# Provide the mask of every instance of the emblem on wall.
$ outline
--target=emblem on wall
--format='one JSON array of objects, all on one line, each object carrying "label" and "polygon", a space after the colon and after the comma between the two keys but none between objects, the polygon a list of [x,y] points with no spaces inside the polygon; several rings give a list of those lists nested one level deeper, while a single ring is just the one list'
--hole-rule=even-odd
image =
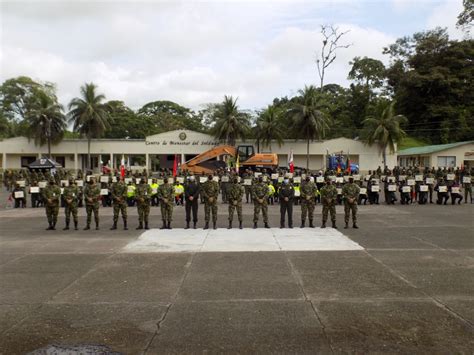
[{"label": "emblem on wall", "polygon": [[187,137],[186,133],[185,132],[181,132],[179,135],[180,140],[184,141]]}]

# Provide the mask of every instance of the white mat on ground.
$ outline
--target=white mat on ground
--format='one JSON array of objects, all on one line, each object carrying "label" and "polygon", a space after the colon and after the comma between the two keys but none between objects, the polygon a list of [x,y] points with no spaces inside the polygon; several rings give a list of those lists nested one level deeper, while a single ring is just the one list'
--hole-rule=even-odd
[{"label": "white mat on ground", "polygon": [[209,230],[195,229],[182,229],[164,230],[154,229],[146,231],[136,240],[128,244],[122,249],[122,253],[196,252],[246,252],[269,251],[327,251],[364,250],[361,246],[347,237],[338,230],[330,228],[323,229],[319,228],[269,229],[247,229],[233,229],[229,230],[225,229]]}]

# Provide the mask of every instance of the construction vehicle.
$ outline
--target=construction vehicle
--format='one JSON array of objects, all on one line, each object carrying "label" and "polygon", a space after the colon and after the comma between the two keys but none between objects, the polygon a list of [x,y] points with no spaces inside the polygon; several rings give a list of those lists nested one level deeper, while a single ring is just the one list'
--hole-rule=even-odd
[{"label": "construction vehicle", "polygon": [[196,174],[211,174],[215,171],[221,168],[224,169],[228,167],[224,159],[231,157],[235,163],[238,157],[240,168],[247,169],[249,168],[253,170],[258,167],[265,168],[272,170],[278,167],[278,157],[276,154],[268,153],[255,153],[253,145],[240,145],[236,147],[225,145],[219,145],[200,154],[182,164],[181,169],[182,171],[187,170]]}]

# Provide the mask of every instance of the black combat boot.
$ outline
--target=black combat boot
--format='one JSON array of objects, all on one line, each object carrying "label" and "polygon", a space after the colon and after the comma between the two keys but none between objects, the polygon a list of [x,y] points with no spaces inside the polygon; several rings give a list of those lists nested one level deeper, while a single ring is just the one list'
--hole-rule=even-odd
[{"label": "black combat boot", "polygon": [[256,229],[257,229],[258,225],[257,227],[257,222],[254,222],[254,224],[253,228]]},{"label": "black combat boot", "polygon": [[214,230],[217,229],[216,222],[213,222],[213,228]]},{"label": "black combat boot", "polygon": [[128,230],[127,224],[127,220],[123,220],[123,225],[124,225],[123,229],[126,230]]},{"label": "black combat boot", "polygon": [[85,226],[83,230],[90,230],[90,224],[87,224],[86,227]]},{"label": "black combat boot", "polygon": [[292,229],[293,227],[293,225],[291,224],[289,224],[288,228]]},{"label": "black combat boot", "polygon": [[96,222],[96,228],[94,229],[99,230],[100,229],[99,226],[98,222],[97,224]]},{"label": "black combat boot", "polygon": [[265,222],[264,225],[265,228],[269,229],[270,227],[268,224],[268,222]]},{"label": "black combat boot", "polygon": [[116,230],[117,228],[117,222],[114,221],[112,227],[111,226],[110,230]]},{"label": "black combat boot", "polygon": [[190,227],[190,222],[188,221],[187,220],[185,229],[189,229]]},{"label": "black combat boot", "polygon": [[353,224],[353,228],[358,229],[359,228],[357,224],[354,222]]},{"label": "black combat boot", "polygon": [[305,228],[305,220],[302,220],[300,228]]},{"label": "black combat boot", "polygon": [[149,227],[148,222],[145,222],[145,230],[149,230]]},{"label": "black combat boot", "polygon": [[78,222],[74,222],[74,229],[77,230],[78,230]]},{"label": "black combat boot", "polygon": [[344,229],[348,229],[348,223],[345,223]]},{"label": "black combat boot", "polygon": [[162,227],[160,229],[162,230],[167,229],[167,225],[165,220],[163,220],[162,223]]},{"label": "black combat boot", "polygon": [[55,226],[56,224],[56,222],[53,222],[51,229],[52,230],[56,230]]},{"label": "black combat boot", "polygon": [[193,222],[193,229],[196,229],[197,227],[197,222]]},{"label": "black combat boot", "polygon": [[209,222],[205,222],[205,225],[203,229],[205,229],[203,230],[209,229]]},{"label": "black combat boot", "polygon": [[322,228],[326,228],[326,221],[323,221],[321,227]]},{"label": "black combat boot", "polygon": [[243,221],[239,221],[239,229],[243,229],[242,222]]},{"label": "black combat boot", "polygon": [[52,228],[52,223],[49,222],[48,224],[49,224],[48,228],[45,229],[47,230],[51,230]]},{"label": "black combat boot", "polygon": [[313,220],[310,219],[309,222],[309,227],[311,228],[315,228],[315,226],[313,224]]},{"label": "black combat boot", "polygon": [[67,222],[65,228],[64,226],[63,230],[69,230],[69,222]]},{"label": "black combat boot", "polygon": [[142,230],[143,229],[143,225],[141,221],[138,226],[137,225],[136,230]]},{"label": "black combat boot", "polygon": [[332,223],[332,228],[337,229],[336,223],[334,220]]},{"label": "black combat boot", "polygon": [[232,221],[229,221],[229,224],[227,229],[232,229]]},{"label": "black combat boot", "polygon": [[171,225],[171,221],[169,221],[168,220],[167,229],[172,229]]},{"label": "black combat boot", "polygon": [[285,225],[284,224],[280,224],[280,229],[286,228],[285,227]]}]

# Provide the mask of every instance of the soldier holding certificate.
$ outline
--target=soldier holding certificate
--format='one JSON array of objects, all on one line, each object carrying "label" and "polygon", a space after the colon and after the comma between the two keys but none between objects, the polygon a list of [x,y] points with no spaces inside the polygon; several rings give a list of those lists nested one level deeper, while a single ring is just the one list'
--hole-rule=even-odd
[{"label": "soldier holding certificate", "polygon": [[353,228],[358,228],[357,223],[357,203],[359,195],[360,189],[354,182],[353,176],[349,176],[349,183],[344,186],[342,191],[344,199],[345,224],[345,228],[347,230],[350,217],[350,213],[352,212]]}]

